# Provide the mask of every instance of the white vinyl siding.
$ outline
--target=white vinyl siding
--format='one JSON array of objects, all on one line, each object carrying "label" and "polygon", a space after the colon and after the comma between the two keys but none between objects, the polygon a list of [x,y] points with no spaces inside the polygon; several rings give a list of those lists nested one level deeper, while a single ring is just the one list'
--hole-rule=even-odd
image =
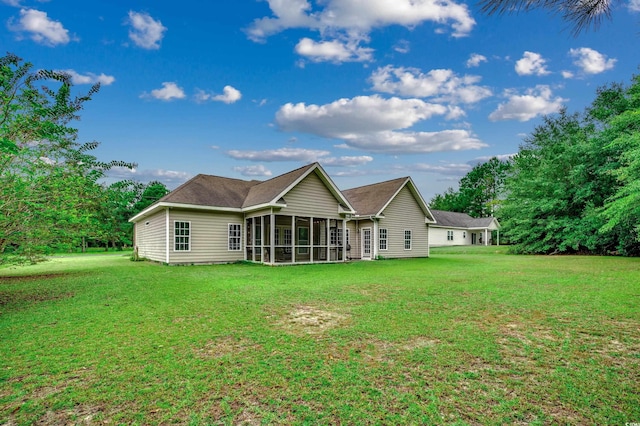
[{"label": "white vinyl siding", "polygon": [[442,228],[432,225],[429,229],[430,246],[443,246],[466,245],[471,244],[471,238],[470,236],[471,232],[464,231],[459,228]]},{"label": "white vinyl siding", "polygon": [[[425,222],[425,214],[409,189],[405,186],[395,197],[383,212],[384,218],[379,219],[379,228],[386,228],[388,232],[388,248],[385,257],[393,258],[412,257],[425,257],[429,256],[429,237],[428,228]],[[405,250],[405,230],[411,230],[411,246],[410,250]]]},{"label": "white vinyl siding", "polygon": [[[237,251],[229,251],[229,224],[243,222],[243,214],[193,211],[172,209],[170,213],[170,221],[187,221],[191,222],[190,248],[190,252],[182,252],[170,251],[170,263],[220,263],[244,260],[244,236],[241,232],[241,249]],[[172,225],[170,232],[170,241],[174,242],[174,230]]]},{"label": "white vinyl siding", "polygon": [[159,262],[166,262],[166,211],[162,211],[143,219],[135,224],[135,245],[138,249],[138,256],[140,257]]}]

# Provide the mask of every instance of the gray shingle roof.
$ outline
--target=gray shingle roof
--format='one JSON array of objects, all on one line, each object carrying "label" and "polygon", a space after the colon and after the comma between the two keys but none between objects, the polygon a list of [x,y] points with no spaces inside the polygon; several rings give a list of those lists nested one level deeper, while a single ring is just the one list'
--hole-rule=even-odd
[{"label": "gray shingle roof", "polygon": [[484,228],[490,226],[495,219],[492,217],[474,218],[465,213],[454,212],[430,209],[436,221],[437,226],[465,228]]},{"label": "gray shingle roof", "polygon": [[242,207],[250,207],[268,203],[274,201],[278,201],[274,199],[284,191],[298,179],[306,173],[310,169],[314,167],[317,163],[313,163],[263,182],[261,182],[251,187]]},{"label": "gray shingle roof", "polygon": [[406,177],[364,186],[342,191],[344,195],[356,211],[358,215],[363,216],[375,215],[379,214],[384,207],[405,183],[409,179]]},{"label": "gray shingle roof", "polygon": [[251,181],[199,174],[174,190],[159,200],[159,202],[165,202],[227,208],[241,208],[252,187],[260,184],[260,181],[253,180]]}]

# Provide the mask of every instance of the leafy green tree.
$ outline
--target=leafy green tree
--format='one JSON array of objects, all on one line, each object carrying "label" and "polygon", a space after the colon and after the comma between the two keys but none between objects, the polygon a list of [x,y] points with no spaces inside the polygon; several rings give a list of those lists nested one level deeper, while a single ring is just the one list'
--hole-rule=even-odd
[{"label": "leafy green tree", "polygon": [[107,170],[114,166],[132,167],[131,164],[118,161],[100,162],[91,152],[99,146],[97,142],[77,143],[77,130],[68,124],[77,119],[84,106],[100,88],[96,84],[85,94],[73,97],[70,76],[60,72],[41,70],[33,72],[31,64],[12,54],[0,58],[0,212],[0,261],[11,254],[34,261],[54,245],[69,245],[79,236],[95,232],[95,213],[102,193],[99,181]]},{"label": "leafy green tree", "polygon": [[140,212],[150,205],[154,203],[159,200],[170,192],[164,184],[158,181],[152,181],[147,184],[144,188],[133,208],[131,212],[131,216],[132,216]]},{"label": "leafy green tree", "polygon": [[505,182],[512,164],[508,161],[503,161],[493,156],[489,161],[477,165],[460,180],[458,192],[450,188],[444,193],[436,195],[429,203],[430,207],[437,210],[453,211],[466,213],[473,217],[483,217],[492,216],[498,209],[504,194]]},{"label": "leafy green tree", "polygon": [[640,152],[638,141],[640,130],[639,110],[640,106],[640,85],[637,76],[629,90],[618,84],[600,88],[594,101],[584,114],[568,114],[565,110],[554,116],[545,117],[542,125],[537,127],[515,158],[513,174],[508,180],[508,196],[500,213],[503,230],[514,244],[515,251],[530,253],[569,253],[574,252],[640,254],[640,241],[638,237],[639,204]]}]

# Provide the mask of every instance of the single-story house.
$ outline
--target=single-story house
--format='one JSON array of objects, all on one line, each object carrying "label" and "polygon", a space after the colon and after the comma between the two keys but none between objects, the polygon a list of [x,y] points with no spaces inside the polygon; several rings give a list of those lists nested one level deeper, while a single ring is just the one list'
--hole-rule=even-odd
[{"label": "single-story house", "polygon": [[199,174],[129,220],[134,223],[134,245],[138,256],[169,264],[234,262],[244,260],[274,265],[279,264],[331,262],[341,262],[351,259],[374,259],[378,257],[425,257],[429,256],[428,225],[435,220],[410,177],[357,188],[342,192],[317,162],[265,181],[250,181]]},{"label": "single-story house", "polygon": [[500,225],[495,217],[474,218],[465,213],[452,212],[432,209],[431,211],[436,223],[429,226],[429,241],[432,246],[476,245],[490,245],[494,242],[491,239],[492,231],[498,230],[496,243],[499,244],[499,233]]}]

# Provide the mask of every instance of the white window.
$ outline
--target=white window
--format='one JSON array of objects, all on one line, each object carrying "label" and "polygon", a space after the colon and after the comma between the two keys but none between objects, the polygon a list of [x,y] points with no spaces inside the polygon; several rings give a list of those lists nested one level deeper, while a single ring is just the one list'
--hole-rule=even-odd
[{"label": "white window", "polygon": [[184,221],[174,221],[174,251],[190,251],[190,222]]},{"label": "white window", "polygon": [[346,238],[345,239],[346,244],[350,249],[350,231],[347,227],[345,235]]},{"label": "white window", "polygon": [[387,229],[383,228],[382,228],[380,229],[379,230],[379,249],[382,250],[387,250],[387,238],[388,234]]},{"label": "white window", "polygon": [[292,232],[291,228],[285,228],[284,230],[283,228],[284,240],[284,245],[289,246],[293,245],[292,244]]},{"label": "white window", "polygon": [[330,245],[334,246],[338,244],[338,229],[334,227],[333,226],[330,230]]},{"label": "white window", "polygon": [[453,241],[454,239],[453,235],[453,231],[447,231],[447,240],[449,241]]},{"label": "white window", "polygon": [[466,232],[463,231],[463,239],[466,239]]},{"label": "white window", "polygon": [[405,230],[404,233],[404,249],[407,250],[411,250],[412,248],[412,230]]},{"label": "white window", "polygon": [[239,224],[228,224],[228,251],[241,251],[241,238],[242,240],[241,225]]}]

